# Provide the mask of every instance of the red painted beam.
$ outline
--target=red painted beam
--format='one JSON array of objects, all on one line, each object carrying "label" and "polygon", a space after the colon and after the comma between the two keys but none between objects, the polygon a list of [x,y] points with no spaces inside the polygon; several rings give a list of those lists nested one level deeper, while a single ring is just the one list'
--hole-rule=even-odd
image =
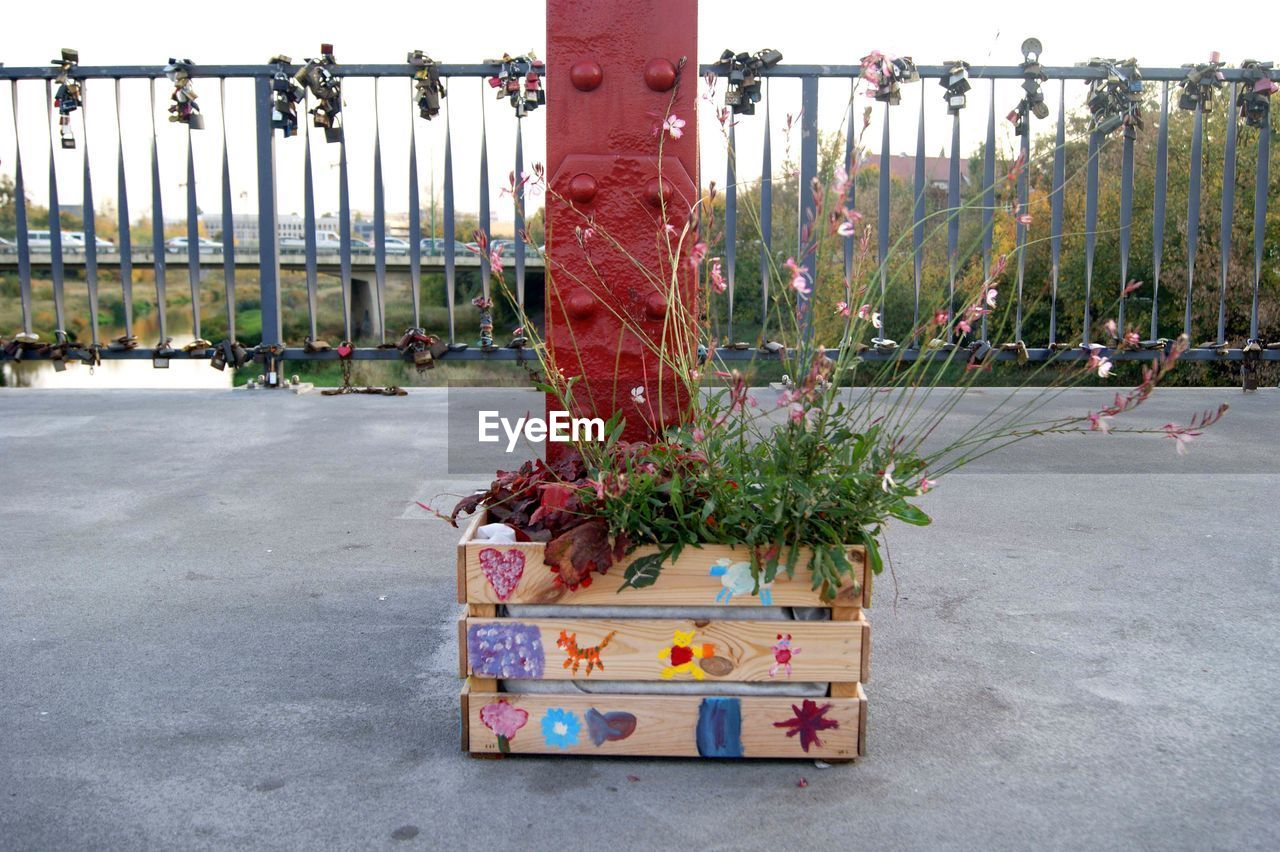
[{"label": "red painted beam", "polygon": [[[575,413],[608,418],[615,410],[624,412],[627,440],[647,439],[663,426],[679,421],[687,400],[670,364],[651,349],[656,345],[689,366],[697,282],[687,258],[697,237],[695,217],[681,245],[681,236],[697,202],[697,0],[548,0],[547,176],[547,342],[556,367],[567,376],[581,376],[574,390]],[[681,138],[656,133],[669,115],[686,121]],[[644,388],[643,404],[632,398],[635,388]],[[673,255],[680,271],[672,284]]]}]

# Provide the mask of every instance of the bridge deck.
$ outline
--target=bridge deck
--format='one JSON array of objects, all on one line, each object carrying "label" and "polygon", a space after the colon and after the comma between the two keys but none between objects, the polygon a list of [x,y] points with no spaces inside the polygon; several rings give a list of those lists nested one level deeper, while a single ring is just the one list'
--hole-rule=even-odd
[{"label": "bridge deck", "polygon": [[[499,767],[458,753],[453,532],[412,503],[480,485],[482,480],[445,478],[444,391],[415,389],[408,398],[327,398],[267,392],[0,391],[0,608],[0,834],[9,848],[366,848],[390,844],[394,830],[412,824],[433,847],[545,848],[607,829],[614,849],[643,848],[660,832],[669,848],[698,848],[722,839],[752,837],[750,845],[967,848],[1279,847],[1273,771],[1280,759],[1274,622],[1280,602],[1273,500],[1280,482],[1280,395],[1219,389],[1161,391],[1140,414],[1155,426],[1228,399],[1234,409],[1182,459],[1162,437],[1075,437],[1029,444],[947,480],[925,501],[937,520],[931,528],[892,531],[899,597],[887,576],[877,586],[868,758],[823,772],[808,763],[508,759]],[[984,390],[966,405],[976,411],[1001,391]],[[1081,410],[1090,402],[1073,392],[1063,404]]]}]

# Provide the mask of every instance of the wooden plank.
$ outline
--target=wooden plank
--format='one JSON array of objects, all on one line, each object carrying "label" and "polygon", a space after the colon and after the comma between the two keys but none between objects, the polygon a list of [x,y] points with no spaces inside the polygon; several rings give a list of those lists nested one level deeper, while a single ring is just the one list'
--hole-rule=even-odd
[{"label": "wooden plank", "polygon": [[866,694],[859,683],[858,688],[859,711],[858,728],[857,753],[859,757],[866,753],[867,706]]},{"label": "wooden plank", "polygon": [[459,678],[466,678],[469,674],[469,663],[467,657],[467,618],[460,618],[458,621],[458,644],[459,666]]},{"label": "wooden plank", "polygon": [[466,555],[467,543],[474,538],[476,529],[481,525],[488,512],[476,512],[465,528],[462,536],[457,547],[457,603],[467,603],[467,559]]},{"label": "wooden plank", "polygon": [[[473,753],[499,753],[498,730],[512,734],[505,743],[510,753],[735,757],[762,757],[810,759],[852,759],[859,755],[865,698],[722,697],[687,695],[610,695],[491,693],[472,692],[469,703],[469,742]],[[817,738],[802,740],[799,728],[805,727]]]},{"label": "wooden plank", "polygon": [[[657,550],[643,547],[603,575],[592,575],[592,584],[572,591],[558,583],[558,577],[543,561],[545,543],[489,544],[485,542],[464,543],[467,601],[481,603],[568,604],[625,606],[706,605],[747,606],[862,607],[866,570],[865,552],[861,546],[849,546],[849,559],[859,566],[857,583],[845,582],[834,601],[825,601],[811,586],[811,576],[807,569],[797,568],[794,579],[781,573],[765,594],[752,595],[750,586],[731,594],[732,577],[740,577],[750,561],[745,550],[726,545],[711,545],[686,549],[675,563],[664,566],[657,582],[646,588],[619,592],[627,563]],[[723,570],[727,566],[731,576],[712,575],[712,568]]]},{"label": "wooden plank", "polygon": [[858,610],[851,610],[858,617],[851,621],[802,621],[557,618],[468,618],[464,641],[470,648],[462,653],[470,674],[513,680],[523,678],[550,680],[590,679],[655,681],[660,679],[777,682],[857,681],[862,678],[868,625]]}]

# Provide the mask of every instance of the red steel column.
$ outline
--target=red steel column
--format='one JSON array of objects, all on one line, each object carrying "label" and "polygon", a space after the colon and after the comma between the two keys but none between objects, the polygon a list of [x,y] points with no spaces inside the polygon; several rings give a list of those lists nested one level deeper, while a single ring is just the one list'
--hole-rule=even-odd
[{"label": "red steel column", "polygon": [[[547,341],[557,366],[567,376],[582,376],[574,391],[575,413],[606,418],[619,409],[627,416],[626,439],[651,438],[654,427],[677,422],[687,398],[677,388],[673,374],[641,340],[661,341],[671,294],[688,307],[670,313],[691,329],[697,286],[689,262],[679,262],[678,286],[673,288],[667,234],[674,246],[697,200],[697,0],[547,0],[548,93],[547,98],[548,195],[547,200]],[[660,163],[658,130],[670,115],[686,121],[681,138],[663,137]],[[686,259],[697,237],[690,231],[681,252]],[[644,402],[638,404],[632,394],[636,387],[644,387]],[[656,283],[636,267],[635,260],[656,275]]]}]

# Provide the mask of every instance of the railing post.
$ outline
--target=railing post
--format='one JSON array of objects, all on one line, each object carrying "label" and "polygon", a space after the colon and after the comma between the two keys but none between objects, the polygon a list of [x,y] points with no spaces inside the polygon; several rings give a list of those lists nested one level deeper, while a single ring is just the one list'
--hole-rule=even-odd
[{"label": "railing post", "polygon": [[[281,304],[279,290],[280,269],[279,263],[276,190],[273,129],[271,124],[272,96],[270,77],[263,75],[255,78],[259,255],[262,343],[264,347],[281,346],[282,340]],[[264,371],[267,387],[277,387],[280,381],[280,365],[275,355],[267,353],[264,357]]]}]

